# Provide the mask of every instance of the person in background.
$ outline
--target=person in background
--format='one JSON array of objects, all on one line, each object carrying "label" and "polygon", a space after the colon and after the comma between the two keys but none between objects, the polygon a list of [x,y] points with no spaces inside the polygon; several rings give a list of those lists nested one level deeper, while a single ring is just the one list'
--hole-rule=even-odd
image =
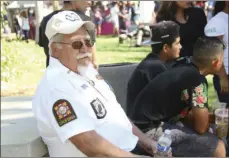
[{"label": "person in background", "polygon": [[24,37],[23,40],[25,40],[28,44],[29,40],[29,35],[30,27],[29,22],[28,15],[26,11],[22,11],[21,14],[22,26],[21,26]]},{"label": "person in background", "polygon": [[197,8],[192,6],[192,2],[190,1],[170,1],[172,2],[166,1],[161,1],[161,6],[158,12],[156,17],[156,21],[159,22],[165,20],[171,20],[179,24],[180,26],[180,33],[182,49],[181,50],[181,57],[188,56],[192,56],[193,54],[193,49],[194,45],[198,38],[204,36],[204,28],[207,23],[206,15],[205,14],[203,10],[204,9]]},{"label": "person in background", "polygon": [[21,28],[20,24],[19,20],[20,22],[20,17],[18,13],[16,12],[13,18],[14,30],[16,34],[17,39],[20,39],[21,35]]},{"label": "person in background", "polygon": [[28,11],[29,22],[30,28],[29,35],[30,39],[34,40],[35,38],[35,34],[36,30],[35,32],[36,28],[36,18],[34,10],[30,9]]},{"label": "person in background", "polygon": [[94,12],[93,10],[94,14],[94,19],[96,27],[97,32],[97,36],[100,36],[101,34],[101,26],[103,21],[102,12],[103,11],[102,8],[101,3],[97,2],[97,3],[94,8]]},{"label": "person in background", "polygon": [[[85,21],[91,20],[91,18],[86,15],[85,14],[86,10],[88,6],[88,2],[84,0],[79,0],[75,1],[64,1],[64,5],[62,9],[60,10],[55,11],[43,18],[43,19],[40,25],[39,32],[39,45],[44,48],[44,51],[47,58],[46,59],[46,68],[49,64],[49,49],[48,45],[49,41],[45,34],[45,31],[48,20],[54,15],[64,10],[72,10],[77,13],[78,13],[81,18]],[[96,44],[94,44],[94,46],[92,48],[92,62],[95,68],[98,68],[98,66],[96,62]],[[94,42],[96,41],[96,34],[95,30],[90,30],[89,34]]]},{"label": "person in background", "polygon": [[110,13],[111,15],[111,21],[113,25],[113,36],[115,36],[119,35],[119,16],[120,12],[118,3],[116,2],[112,2],[112,5]]},{"label": "person in background", "polygon": [[215,11],[215,15],[208,23],[205,28],[205,35],[211,37],[216,37],[222,40],[226,45],[226,47],[224,55],[224,60],[223,65],[220,71],[217,75],[215,75],[213,79],[214,87],[216,89],[218,96],[220,102],[224,102],[227,103],[227,108],[229,105],[229,72],[228,68],[229,66],[228,61],[229,63],[228,50],[228,31],[229,5],[229,1],[218,1],[216,2]]},{"label": "person in background", "polygon": [[136,14],[135,9],[134,7],[135,3],[131,1],[127,1],[127,6],[129,13],[131,23],[134,24]]},{"label": "person in background", "polygon": [[128,32],[127,31],[127,23],[126,23],[128,19],[128,14],[127,5],[126,7],[127,2],[125,1],[119,1],[119,11],[120,9],[119,16],[119,29],[121,34],[124,33]]},{"label": "person in background", "polygon": [[213,17],[215,2],[217,1],[213,0],[209,0],[206,2],[207,12],[207,17],[208,21]]},{"label": "person in background", "polygon": [[150,36],[150,29],[149,25],[154,24],[152,23],[155,15],[154,10],[155,6],[155,2],[153,1],[140,1],[139,12],[140,10],[140,17],[139,21],[138,28],[136,35],[137,39],[136,42],[135,47],[140,47],[142,42],[143,42],[143,37],[145,37],[149,38]]},{"label": "person in background", "polygon": [[111,22],[111,8],[110,3],[106,2],[108,1],[103,1],[102,5],[103,3],[103,14],[102,14],[104,22]]}]

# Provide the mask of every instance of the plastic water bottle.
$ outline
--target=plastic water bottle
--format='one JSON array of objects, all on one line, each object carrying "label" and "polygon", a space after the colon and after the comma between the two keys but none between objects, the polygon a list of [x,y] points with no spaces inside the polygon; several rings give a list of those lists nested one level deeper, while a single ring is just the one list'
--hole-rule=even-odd
[{"label": "plastic water bottle", "polygon": [[170,136],[171,132],[170,130],[165,130],[164,134],[159,138],[157,147],[158,149],[158,150],[157,156],[162,156],[166,157],[170,155],[171,155],[170,147],[172,143],[171,134]]}]

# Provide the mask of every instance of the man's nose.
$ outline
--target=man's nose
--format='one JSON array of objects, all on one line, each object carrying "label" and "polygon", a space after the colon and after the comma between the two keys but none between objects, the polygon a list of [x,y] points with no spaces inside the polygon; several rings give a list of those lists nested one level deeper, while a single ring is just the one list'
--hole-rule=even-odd
[{"label": "man's nose", "polygon": [[83,53],[86,53],[88,49],[88,48],[84,42],[83,43],[83,44],[80,50],[82,54]]}]

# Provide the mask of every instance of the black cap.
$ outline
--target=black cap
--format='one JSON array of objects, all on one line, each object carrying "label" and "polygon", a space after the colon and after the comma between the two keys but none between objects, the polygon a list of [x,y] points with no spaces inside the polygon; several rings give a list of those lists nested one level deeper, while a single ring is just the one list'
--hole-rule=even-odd
[{"label": "black cap", "polygon": [[150,26],[151,32],[151,43],[148,43],[152,45],[157,44],[163,43],[169,39],[171,39],[175,37],[176,39],[179,35],[179,30],[180,28],[178,24],[172,21],[164,21],[160,22],[154,25]]}]

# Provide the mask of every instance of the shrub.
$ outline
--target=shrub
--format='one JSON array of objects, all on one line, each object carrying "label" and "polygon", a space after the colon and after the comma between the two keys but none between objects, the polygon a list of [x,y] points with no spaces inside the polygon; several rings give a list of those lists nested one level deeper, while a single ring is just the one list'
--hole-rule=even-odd
[{"label": "shrub", "polygon": [[21,64],[20,63],[19,59],[17,58],[19,55],[18,45],[21,43],[17,42],[7,42],[3,39],[2,41],[1,39],[1,81],[10,82],[8,81],[13,81],[23,73],[21,72],[17,69],[17,65]]}]

